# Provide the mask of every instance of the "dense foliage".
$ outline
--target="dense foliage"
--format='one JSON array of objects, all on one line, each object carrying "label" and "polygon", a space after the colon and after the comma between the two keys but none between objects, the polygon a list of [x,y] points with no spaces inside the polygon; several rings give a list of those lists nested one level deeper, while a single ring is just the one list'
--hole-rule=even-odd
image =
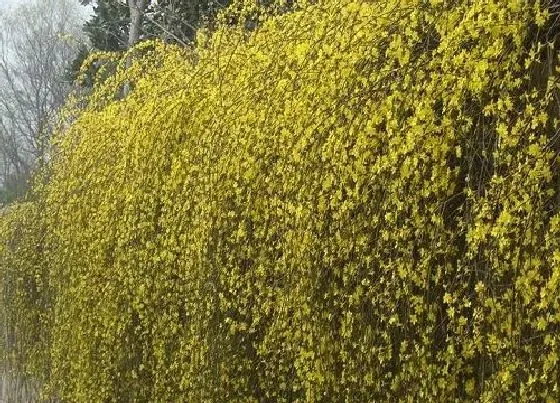
[{"label": "dense foliage", "polygon": [[[141,27],[142,39],[152,39],[157,38],[164,39],[169,42],[177,42],[188,43],[193,41],[198,28],[206,22],[212,21],[219,12],[230,3],[230,0],[154,0],[148,1]],[[128,30],[130,22],[130,12],[126,1],[120,0],[98,0],[94,2],[90,0],[81,0],[81,4],[91,4],[93,13],[90,19],[84,25],[84,30],[88,37],[94,50],[109,51],[126,50],[128,43]]]},{"label": "dense foliage", "polygon": [[[560,376],[560,202],[558,90],[554,3],[514,0],[455,2],[443,0],[386,1],[320,0],[289,14],[266,17],[253,33],[223,25],[212,37],[201,38],[195,52],[149,41],[130,51],[143,56],[98,85],[85,104],[80,98],[69,104],[67,123],[56,139],[49,168],[39,180],[33,201],[3,212],[0,250],[3,316],[11,315],[16,355],[27,359],[26,370],[45,380],[48,392],[70,401],[426,401],[558,401]],[[120,89],[131,83],[132,90],[123,100]],[[244,8],[240,15],[255,16],[256,9]]]},{"label": "dense foliage", "polygon": [[[126,49],[128,40],[128,28],[130,21],[129,9],[126,2],[115,0],[97,0],[92,6],[92,14],[89,20],[85,22],[83,29],[88,38],[91,45],[94,50],[109,51],[117,51]],[[89,4],[90,2],[84,2],[81,4]]]}]

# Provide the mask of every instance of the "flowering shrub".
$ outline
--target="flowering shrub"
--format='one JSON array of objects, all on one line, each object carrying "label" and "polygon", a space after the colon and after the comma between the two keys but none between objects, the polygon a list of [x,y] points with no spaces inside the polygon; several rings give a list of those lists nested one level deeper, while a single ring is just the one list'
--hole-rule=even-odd
[{"label": "flowering shrub", "polygon": [[[36,306],[18,298],[11,309],[46,318],[41,332],[29,321],[17,328],[18,335],[46,334],[41,366],[48,391],[70,401],[437,401],[460,400],[501,401],[558,401],[559,393],[560,256],[558,90],[554,3],[515,0],[455,2],[444,0],[384,1],[320,0],[298,4],[291,13],[248,13],[259,25],[250,32],[223,24],[213,36],[201,37],[194,51],[148,41],[130,51],[134,61],[97,85],[86,102],[69,100],[68,112],[74,119],[55,139],[46,183],[36,189],[36,201],[28,202],[37,219],[19,221],[23,231],[2,231],[2,282],[17,270],[25,277],[38,270],[44,298]],[[2,215],[0,226],[10,226],[19,207]],[[36,238],[41,227],[40,250],[18,247]],[[23,337],[20,348],[25,351],[37,345]]]}]

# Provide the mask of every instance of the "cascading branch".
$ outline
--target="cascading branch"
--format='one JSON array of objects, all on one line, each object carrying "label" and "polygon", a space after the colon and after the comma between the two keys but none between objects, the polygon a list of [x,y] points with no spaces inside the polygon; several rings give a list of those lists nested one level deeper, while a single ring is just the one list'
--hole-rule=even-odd
[{"label": "cascading branch", "polygon": [[[220,28],[191,51],[150,41],[132,50],[136,60],[96,86],[88,99],[69,100],[70,123],[56,136],[45,183],[36,190],[34,199],[3,214],[0,252],[3,318],[15,318],[13,354],[27,359],[26,370],[45,381],[45,392],[68,401],[462,401],[558,401],[560,397],[560,220],[558,27],[556,1],[320,0],[262,13],[248,3],[236,8],[237,29],[224,17]],[[27,318],[43,317],[40,328]],[[40,284],[32,298],[26,290]],[[122,87],[132,88],[125,98]]]}]

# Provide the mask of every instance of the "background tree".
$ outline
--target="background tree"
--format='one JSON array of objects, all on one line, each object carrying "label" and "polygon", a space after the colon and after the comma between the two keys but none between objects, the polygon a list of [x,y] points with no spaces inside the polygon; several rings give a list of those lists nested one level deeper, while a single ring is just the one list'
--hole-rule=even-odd
[{"label": "background tree", "polygon": [[127,48],[128,38],[128,32],[130,21],[130,17],[129,8],[125,2],[114,0],[97,0],[96,2],[86,1],[81,2],[85,5],[91,4],[93,7],[93,13],[89,20],[84,24],[83,29],[89,40],[90,44],[93,49],[107,51],[119,51]]},{"label": "background tree", "polygon": [[131,25],[131,15],[138,11],[138,22],[131,26],[136,26],[138,39],[160,38],[170,42],[182,43],[186,44],[194,40],[197,29],[213,20],[219,11],[230,4],[231,0],[81,0],[81,5],[93,5],[93,14],[90,20],[84,24],[84,30],[94,50],[111,51],[118,51],[126,49],[129,43],[129,29]]},{"label": "background tree", "polygon": [[65,100],[72,84],[64,74],[79,50],[83,35],[80,30],[83,20],[79,6],[73,0],[35,0],[10,10],[0,16],[0,181],[2,185],[0,200],[6,201],[20,195],[24,191],[26,179],[37,161],[43,158],[47,139],[51,134],[54,116]]},{"label": "background tree", "polygon": [[[83,46],[78,53],[69,70],[68,77],[73,81],[78,78],[78,72],[84,61],[92,51],[105,51],[116,52],[123,51],[137,42],[142,40],[158,38],[168,43],[174,43],[186,46],[193,43],[198,29],[203,26],[212,26],[218,12],[230,4],[232,0],[80,0],[80,4],[92,6],[93,15],[83,26],[83,30],[89,40],[89,47]],[[96,67],[90,65],[86,79],[81,81],[80,85],[87,87],[93,85]]]},{"label": "background tree", "polygon": [[157,1],[152,1],[147,8],[145,29],[148,35],[154,37],[158,37],[169,42],[173,42],[188,43],[193,41],[197,30],[204,25],[211,25],[219,11],[228,6],[231,2],[228,0],[161,0]]}]

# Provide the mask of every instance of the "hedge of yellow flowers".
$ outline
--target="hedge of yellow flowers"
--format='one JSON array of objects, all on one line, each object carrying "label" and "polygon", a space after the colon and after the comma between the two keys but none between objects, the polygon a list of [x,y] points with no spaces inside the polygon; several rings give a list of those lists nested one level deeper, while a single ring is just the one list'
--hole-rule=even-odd
[{"label": "hedge of yellow flowers", "polygon": [[30,201],[3,212],[0,218],[0,267],[4,304],[1,309],[14,337],[11,354],[24,360],[26,370],[44,382],[45,392],[69,402],[178,401],[192,402],[545,401],[560,401],[560,106],[556,2],[525,0],[319,0],[297,3],[290,12],[259,13],[249,2],[239,5],[236,28],[226,17],[215,34],[202,36],[192,50],[151,42],[132,49],[113,75],[98,84],[87,98],[70,99],[64,126],[53,142],[52,155]]}]

